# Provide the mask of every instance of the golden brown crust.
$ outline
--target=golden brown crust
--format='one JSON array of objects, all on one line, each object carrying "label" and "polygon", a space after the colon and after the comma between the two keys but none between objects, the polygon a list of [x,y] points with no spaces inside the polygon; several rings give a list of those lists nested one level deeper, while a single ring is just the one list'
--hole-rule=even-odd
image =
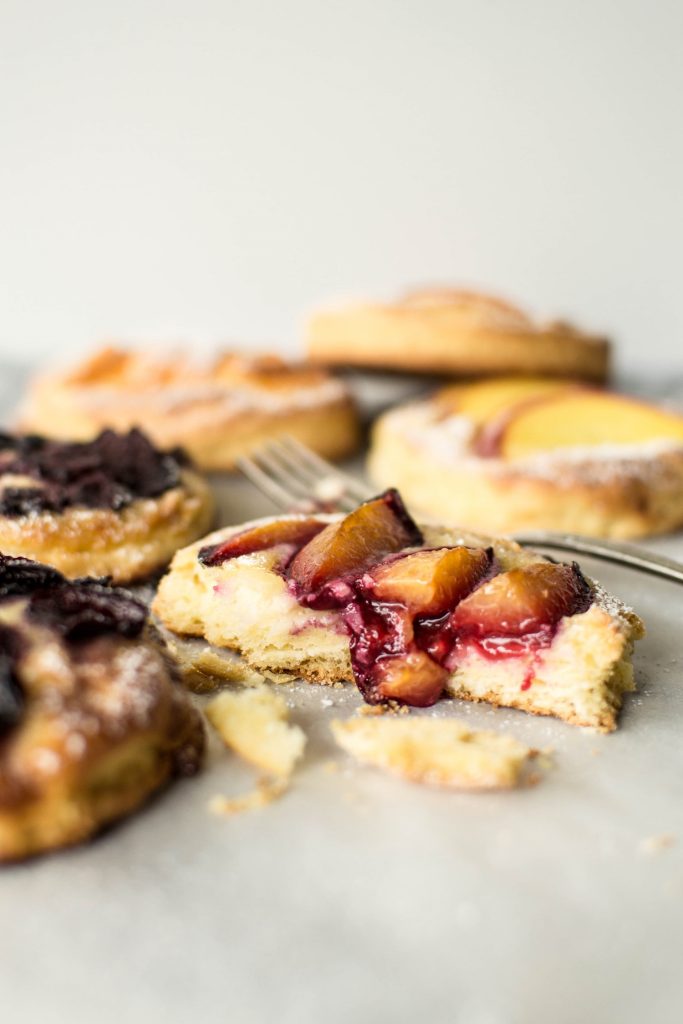
[{"label": "golden brown crust", "polygon": [[565,323],[537,324],[517,308],[493,296],[456,289],[430,289],[412,293],[394,304],[361,305],[321,312],[311,318],[308,326],[307,347],[310,358],[324,364],[369,366],[432,373],[466,374],[535,373],[603,382],[609,377],[610,346],[606,338],[585,334]]},{"label": "golden brown crust", "polygon": [[[0,740],[0,861],[16,860],[83,841],[109,823],[135,810],[174,776],[195,773],[201,762],[204,745],[203,723],[176,680],[176,671],[153,629],[134,640],[107,634],[86,642],[66,645],[53,631],[34,624],[21,626],[22,653],[18,668],[26,702],[23,719]],[[15,621],[24,600],[3,601],[0,618]]]},{"label": "golden brown crust", "polygon": [[642,447],[644,451],[593,455],[587,450],[583,459],[564,460],[552,453],[534,460],[509,461],[475,456],[445,418],[436,395],[432,400],[393,410],[381,417],[374,426],[368,462],[368,473],[378,486],[398,486],[411,508],[421,515],[497,533],[510,533],[542,529],[618,539],[628,539],[674,531],[683,524],[683,448]]},{"label": "golden brown crust", "polygon": [[118,584],[146,578],[166,566],[177,549],[190,542],[210,528],[214,513],[214,503],[209,485],[195,472],[186,468],[182,473],[182,484],[154,498],[139,499],[123,509],[68,507],[62,513],[46,512],[18,517],[0,516],[0,551],[6,554],[25,556],[53,566],[71,578],[88,575],[109,576]]},{"label": "golden brown crust", "polygon": [[270,355],[250,360],[235,353],[224,353],[205,366],[195,364],[186,353],[163,358],[111,347],[100,350],[70,372],[48,374],[34,381],[21,416],[21,427],[51,437],[84,440],[92,438],[106,425],[121,430],[140,425],[159,447],[183,446],[202,470],[232,470],[238,458],[277,434],[289,433],[325,457],[335,459],[351,454],[359,444],[359,424],[356,410],[347,387],[321,368],[287,362]]}]

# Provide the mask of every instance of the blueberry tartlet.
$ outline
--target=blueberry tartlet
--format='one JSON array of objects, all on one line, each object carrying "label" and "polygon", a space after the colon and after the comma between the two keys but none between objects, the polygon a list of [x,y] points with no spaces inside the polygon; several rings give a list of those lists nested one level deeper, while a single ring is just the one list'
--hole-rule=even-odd
[{"label": "blueberry tartlet", "polygon": [[163,643],[148,620],[147,608],[126,592],[91,579],[70,581],[53,568],[21,558],[0,555],[0,861],[16,860],[85,840],[109,823],[135,810],[174,776],[193,774],[200,767],[204,746],[202,718],[189,702]]},{"label": "blueberry tartlet", "polygon": [[118,584],[144,578],[164,567],[178,548],[204,533],[212,523],[213,501],[208,485],[196,472],[180,450],[161,452],[137,428],[121,434],[106,430],[90,442],[55,442],[39,436],[0,434],[0,552],[32,558],[53,566],[71,578],[84,575],[107,576]]},{"label": "blueberry tartlet", "polygon": [[166,626],[178,633],[203,637],[211,644],[240,651],[251,666],[267,676],[333,683],[354,680],[368,703],[395,701],[425,707],[448,695],[517,708],[608,731],[614,728],[624,692],[634,689],[631,652],[644,627],[636,615],[582,574],[578,566],[550,562],[514,543],[454,529],[415,524],[396,491],[388,491],[343,517],[322,516],[262,520],[216,533],[177,553],[152,606]]}]

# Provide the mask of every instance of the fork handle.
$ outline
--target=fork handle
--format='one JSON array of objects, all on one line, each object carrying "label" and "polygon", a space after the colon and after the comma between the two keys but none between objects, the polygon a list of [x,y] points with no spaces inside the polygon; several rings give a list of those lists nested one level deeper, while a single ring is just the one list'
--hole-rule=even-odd
[{"label": "fork handle", "polygon": [[683,564],[673,559],[651,553],[634,545],[588,539],[579,535],[539,531],[515,535],[514,539],[521,545],[534,547],[538,546],[592,556],[618,565],[627,566],[655,576],[683,583]]}]

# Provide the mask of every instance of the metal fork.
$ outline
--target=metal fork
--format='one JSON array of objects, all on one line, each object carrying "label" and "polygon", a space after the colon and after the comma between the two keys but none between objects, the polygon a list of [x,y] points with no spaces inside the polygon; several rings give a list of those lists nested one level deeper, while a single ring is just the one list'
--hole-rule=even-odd
[{"label": "metal fork", "polygon": [[[372,489],[359,480],[333,466],[292,437],[284,436],[239,459],[237,465],[241,472],[280,509],[289,512],[348,512],[373,495]],[[651,553],[633,545],[585,538],[579,535],[546,531],[533,531],[514,535],[513,539],[525,547],[540,547],[588,556],[683,584],[683,564],[669,558]]]}]

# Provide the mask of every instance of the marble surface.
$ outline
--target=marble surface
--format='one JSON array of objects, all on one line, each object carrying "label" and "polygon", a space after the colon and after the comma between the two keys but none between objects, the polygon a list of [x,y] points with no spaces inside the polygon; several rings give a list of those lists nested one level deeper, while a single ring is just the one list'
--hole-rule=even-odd
[{"label": "marble surface", "polygon": [[[442,703],[430,714],[457,714],[475,726],[507,730],[536,747],[553,747],[552,765],[538,786],[506,794],[468,795],[423,789],[350,764],[331,742],[329,718],[350,714],[360,701],[352,688],[329,690],[297,684],[282,689],[309,738],[307,755],[288,795],[264,810],[219,819],[208,814],[207,802],[214,793],[240,794],[253,786],[253,773],[236,759],[214,746],[206,772],[167,791],[143,811],[89,845],[0,872],[0,986],[3,1019],[14,1024],[116,1024],[131,1021],[329,1024],[426,1021],[430,1024],[574,1024],[578,1021],[667,1024],[680,1016],[683,879],[683,666],[681,660],[682,587],[584,560],[582,566],[639,611],[649,629],[635,656],[638,692],[627,699],[619,731],[608,737],[515,712],[457,702]],[[227,480],[220,487],[225,521],[271,511],[246,483]],[[653,542],[656,549],[683,556],[681,537]],[[9,402],[17,385],[7,372],[0,379],[0,401]]]}]

